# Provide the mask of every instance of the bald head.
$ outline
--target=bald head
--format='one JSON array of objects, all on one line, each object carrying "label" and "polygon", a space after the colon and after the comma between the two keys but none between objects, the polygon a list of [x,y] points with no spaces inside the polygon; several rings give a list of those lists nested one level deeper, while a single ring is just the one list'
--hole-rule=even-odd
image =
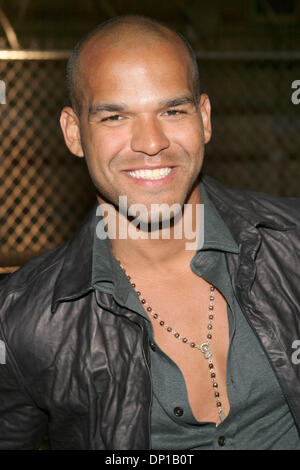
[{"label": "bald head", "polygon": [[70,103],[76,113],[80,115],[82,101],[84,90],[84,79],[81,67],[81,58],[86,52],[95,49],[95,51],[101,47],[109,46],[116,47],[120,46],[133,47],[141,45],[151,47],[157,43],[168,42],[177,45],[187,57],[189,65],[189,71],[191,78],[194,98],[197,103],[200,95],[200,85],[198,67],[196,57],[192,48],[187,40],[179,33],[173,30],[161,22],[139,15],[126,15],[113,18],[99,25],[85,36],[77,43],[70,56],[67,66],[67,86]]}]

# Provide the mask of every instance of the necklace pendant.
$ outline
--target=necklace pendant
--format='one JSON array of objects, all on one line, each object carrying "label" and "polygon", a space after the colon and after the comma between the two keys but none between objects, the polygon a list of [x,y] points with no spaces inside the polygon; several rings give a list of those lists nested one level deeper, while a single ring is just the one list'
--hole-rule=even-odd
[{"label": "necklace pendant", "polygon": [[222,410],[221,412],[220,410],[219,415],[221,421],[222,423],[225,419],[225,416]]},{"label": "necklace pendant", "polygon": [[212,356],[212,354],[209,348],[209,343],[205,342],[207,343],[202,343],[199,348],[204,355],[205,358],[208,359]]}]

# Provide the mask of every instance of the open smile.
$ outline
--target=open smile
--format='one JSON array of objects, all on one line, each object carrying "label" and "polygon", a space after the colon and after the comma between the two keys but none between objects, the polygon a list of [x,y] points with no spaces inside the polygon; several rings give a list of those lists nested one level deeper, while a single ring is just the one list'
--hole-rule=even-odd
[{"label": "open smile", "polygon": [[147,169],[143,169],[134,171],[130,171],[128,172],[132,177],[137,178],[156,180],[162,179],[172,172],[172,168],[170,167],[163,167],[165,168]]},{"label": "open smile", "polygon": [[128,170],[124,172],[128,176],[137,183],[148,186],[155,186],[163,184],[167,184],[173,177],[176,172],[177,167],[163,167],[151,169],[147,168],[135,170]]}]

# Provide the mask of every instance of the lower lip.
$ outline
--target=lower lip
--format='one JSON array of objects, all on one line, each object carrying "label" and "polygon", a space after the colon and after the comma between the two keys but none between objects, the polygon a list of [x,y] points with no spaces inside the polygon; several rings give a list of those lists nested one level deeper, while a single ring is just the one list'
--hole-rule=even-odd
[{"label": "lower lip", "polygon": [[136,178],[130,175],[129,173],[125,172],[123,173],[127,176],[133,181],[137,184],[142,186],[151,188],[154,187],[159,187],[164,185],[169,184],[174,177],[177,171],[177,167],[173,167],[171,172],[166,176],[157,180],[138,178]]}]

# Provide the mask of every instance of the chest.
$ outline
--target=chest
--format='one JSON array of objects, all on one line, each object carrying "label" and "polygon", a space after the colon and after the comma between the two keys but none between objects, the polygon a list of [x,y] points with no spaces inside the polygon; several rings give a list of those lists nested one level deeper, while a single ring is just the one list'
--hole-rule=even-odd
[{"label": "chest", "polygon": [[[186,385],[189,401],[195,418],[199,420],[217,421],[217,410],[209,363],[202,352],[188,343],[190,342],[200,345],[208,340],[207,335],[210,335],[210,346],[215,371],[217,376],[219,389],[222,389],[223,409],[227,415],[229,408],[226,386],[226,360],[229,343],[227,308],[226,300],[216,288],[212,294],[209,283],[197,276],[191,276],[186,278],[167,283],[162,281],[152,283],[151,287],[141,281],[136,288],[142,292],[142,296],[146,301],[145,309],[152,324],[155,341],[159,347],[179,368],[183,376]],[[147,306],[151,307],[151,312],[147,311]],[[213,302],[210,300],[213,294]]]}]

